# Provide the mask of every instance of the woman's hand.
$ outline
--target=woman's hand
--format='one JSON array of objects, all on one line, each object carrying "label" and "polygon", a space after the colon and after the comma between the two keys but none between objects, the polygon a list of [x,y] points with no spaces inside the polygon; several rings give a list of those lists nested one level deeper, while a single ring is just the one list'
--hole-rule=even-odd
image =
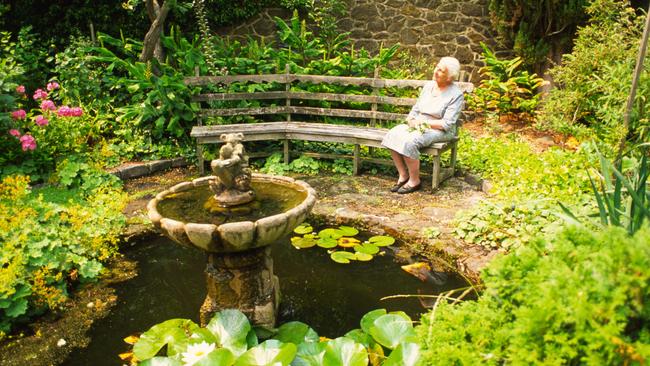
[{"label": "woman's hand", "polygon": [[407,118],[406,123],[407,121],[407,125],[411,128],[416,128],[419,126],[420,122],[414,118]]}]

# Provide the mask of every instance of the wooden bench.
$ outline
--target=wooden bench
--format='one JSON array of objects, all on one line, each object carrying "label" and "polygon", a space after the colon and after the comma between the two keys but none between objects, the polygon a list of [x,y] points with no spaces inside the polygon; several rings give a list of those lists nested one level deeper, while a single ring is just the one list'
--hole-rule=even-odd
[{"label": "wooden bench", "polygon": [[[415,104],[417,97],[396,97],[380,95],[387,88],[421,88],[428,80],[366,78],[287,74],[220,76],[198,76],[185,79],[185,83],[191,86],[219,85],[226,86],[236,83],[276,83],[281,90],[244,93],[204,93],[193,96],[193,100],[199,103],[221,101],[277,101],[276,105],[240,108],[201,108],[197,125],[191,130],[191,136],[197,140],[197,153],[200,174],[204,175],[203,144],[221,143],[220,134],[243,132],[245,141],[277,140],[283,141],[284,163],[290,163],[290,140],[345,143],[354,145],[352,155],[308,153],[302,155],[323,158],[353,158],[353,174],[358,174],[362,163],[392,164],[391,160],[361,157],[360,146],[380,149],[382,140],[388,129],[381,126],[381,121],[404,121],[408,113],[398,113],[378,111],[380,105],[398,106],[405,109]],[[421,150],[422,154],[430,155],[433,161],[432,178],[432,190],[436,189],[442,181],[453,175],[455,171],[458,137],[450,141],[435,143]],[[329,84],[370,88],[369,95],[346,94],[297,91],[294,83]],[[274,116],[282,120],[267,122],[213,125],[203,126],[205,118],[235,116],[254,116]],[[353,119],[356,125],[326,123],[294,120],[298,116],[320,116]],[[307,101],[325,101],[343,104],[334,108],[306,106]],[[450,165],[449,169],[442,169],[440,157],[444,151],[451,151]],[[354,109],[342,103],[365,103],[367,109]],[[464,92],[470,92],[473,88],[472,83],[458,82]]]}]

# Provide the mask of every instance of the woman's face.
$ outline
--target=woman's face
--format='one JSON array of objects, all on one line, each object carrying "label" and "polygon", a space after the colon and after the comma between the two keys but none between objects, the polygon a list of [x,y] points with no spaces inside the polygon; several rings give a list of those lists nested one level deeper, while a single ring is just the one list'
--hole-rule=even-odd
[{"label": "woman's face", "polygon": [[451,84],[451,80],[448,74],[447,68],[446,67],[439,64],[438,64],[434,70],[434,79],[440,87],[441,86],[445,86]]}]

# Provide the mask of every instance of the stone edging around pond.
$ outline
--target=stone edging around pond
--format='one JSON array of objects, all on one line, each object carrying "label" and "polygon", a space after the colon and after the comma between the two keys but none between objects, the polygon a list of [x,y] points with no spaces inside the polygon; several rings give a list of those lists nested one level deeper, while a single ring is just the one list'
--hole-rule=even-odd
[{"label": "stone edging around pond", "polygon": [[108,172],[118,177],[123,180],[131,179],[145,176],[172,168],[183,167],[189,165],[189,163],[186,159],[182,158],[167,159],[141,162],[136,162],[123,164],[115,168],[109,170]]}]

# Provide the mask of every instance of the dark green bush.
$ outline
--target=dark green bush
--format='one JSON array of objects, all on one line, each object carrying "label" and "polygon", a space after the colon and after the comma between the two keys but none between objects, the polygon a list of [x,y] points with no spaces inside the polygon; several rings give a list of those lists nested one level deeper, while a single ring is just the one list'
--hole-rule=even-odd
[{"label": "dark green bush", "polygon": [[600,233],[572,226],[548,241],[539,240],[491,263],[482,276],[486,287],[479,300],[455,305],[441,304],[422,317],[422,325],[416,328],[425,348],[426,364],[445,365],[466,364],[501,365],[505,364],[522,365],[542,364],[547,365],[619,365],[644,364],[650,356],[650,273],[647,269],[650,264],[650,229],[647,225],[633,236],[629,236],[622,228],[609,228]]}]

